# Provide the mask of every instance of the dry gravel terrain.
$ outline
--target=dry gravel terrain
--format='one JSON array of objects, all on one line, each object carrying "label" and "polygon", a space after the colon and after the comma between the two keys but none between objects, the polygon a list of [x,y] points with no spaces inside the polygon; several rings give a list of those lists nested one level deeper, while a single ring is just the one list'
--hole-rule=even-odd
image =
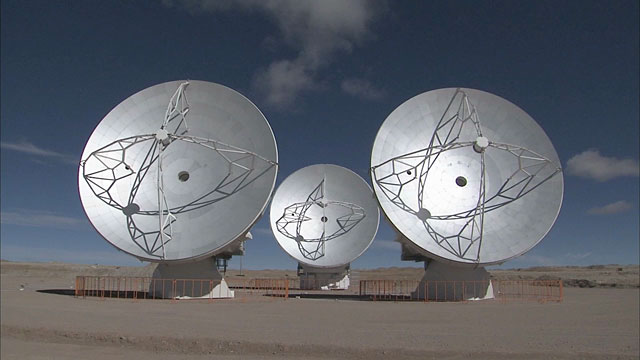
[{"label": "dry gravel terrain", "polygon": [[[638,266],[607,265],[583,268],[565,267],[491,271],[493,277],[500,279],[562,279],[567,286],[563,303],[503,303],[492,301],[457,303],[408,303],[305,299],[292,298],[285,300],[257,296],[215,301],[181,301],[79,298],[36,291],[73,288],[75,275],[148,276],[151,267],[118,267],[60,264],[11,263],[2,261],[1,266],[1,312],[0,355],[2,359],[170,359],[318,359],[322,358],[379,359],[639,359],[639,309]],[[420,279],[422,269],[406,268],[353,271],[353,279]],[[295,276],[295,272],[265,271],[244,271],[244,278]],[[233,271],[228,277],[238,276]]]}]

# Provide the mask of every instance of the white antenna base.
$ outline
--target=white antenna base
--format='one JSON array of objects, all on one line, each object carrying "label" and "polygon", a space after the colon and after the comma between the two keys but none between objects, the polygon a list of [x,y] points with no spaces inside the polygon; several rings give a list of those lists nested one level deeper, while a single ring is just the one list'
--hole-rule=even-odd
[{"label": "white antenna base", "polygon": [[193,262],[176,264],[168,263],[159,263],[153,273],[152,280],[149,287],[149,292],[151,297],[159,298],[176,299],[201,298],[205,299],[214,298],[234,298],[234,291],[230,290],[225,281],[223,276],[218,270],[216,264],[215,257],[210,257],[203,260]]},{"label": "white antenna base", "polygon": [[347,290],[350,284],[350,274],[349,265],[330,268],[320,268],[312,267],[299,263],[298,268],[298,274],[300,281],[300,289],[307,290]]},{"label": "white antenna base", "polygon": [[435,261],[425,262],[425,274],[416,289],[411,295],[412,298],[425,300],[438,301],[456,301],[494,299],[489,272],[483,267],[474,268],[455,266]]}]

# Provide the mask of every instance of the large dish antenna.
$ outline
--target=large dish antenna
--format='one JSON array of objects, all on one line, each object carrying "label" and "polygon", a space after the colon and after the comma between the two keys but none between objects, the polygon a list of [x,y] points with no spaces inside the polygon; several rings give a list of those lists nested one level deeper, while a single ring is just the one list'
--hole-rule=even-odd
[{"label": "large dish antenna", "polygon": [[150,87],[126,99],[105,116],[92,133],[84,149],[78,174],[79,192],[82,204],[91,223],[106,240],[121,250],[142,260],[172,263],[215,256],[236,240],[243,240],[250,228],[262,214],[274,188],[277,170],[277,151],[274,136],[268,122],[255,105],[236,91],[215,83],[200,81],[173,81]]},{"label": "large dish antenna", "polygon": [[272,230],[278,243],[287,253],[301,264],[316,268],[335,268],[347,265],[358,257],[369,247],[375,236],[379,222],[379,210],[371,189],[362,178],[350,170],[336,165],[319,164],[302,168],[286,178],[276,191],[270,207],[270,221]]},{"label": "large dish antenna", "polygon": [[376,137],[371,156],[371,174],[374,191],[384,213],[410,248],[428,258],[458,264],[486,265],[500,263],[527,252],[544,237],[555,221],[561,206],[563,194],[563,180],[560,162],[552,143],[537,123],[521,109],[503,98],[483,91],[461,88],[449,88],[425,92],[403,103],[390,114],[381,127]]}]

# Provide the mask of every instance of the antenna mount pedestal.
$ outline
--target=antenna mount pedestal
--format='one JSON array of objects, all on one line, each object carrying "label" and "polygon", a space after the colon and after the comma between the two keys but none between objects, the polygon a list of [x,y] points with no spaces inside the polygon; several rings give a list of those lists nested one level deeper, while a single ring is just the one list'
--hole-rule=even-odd
[{"label": "antenna mount pedestal", "polygon": [[300,288],[307,290],[344,290],[348,289],[350,281],[349,277],[350,273],[350,265],[346,265],[332,268],[321,268],[313,267],[299,263],[297,271],[300,281]]},{"label": "antenna mount pedestal", "polygon": [[152,280],[149,287],[150,295],[156,298],[187,299],[190,298],[234,298],[234,291],[230,290],[226,283],[223,276],[218,270],[216,256],[197,261],[177,264],[165,262],[159,263],[153,273]]},{"label": "antenna mount pedestal", "polygon": [[493,289],[489,274],[484,267],[460,266],[452,265],[436,261],[425,261],[425,271],[424,275],[416,289],[412,294],[412,298],[423,299],[434,301],[442,300],[447,301],[481,300],[494,298]]}]

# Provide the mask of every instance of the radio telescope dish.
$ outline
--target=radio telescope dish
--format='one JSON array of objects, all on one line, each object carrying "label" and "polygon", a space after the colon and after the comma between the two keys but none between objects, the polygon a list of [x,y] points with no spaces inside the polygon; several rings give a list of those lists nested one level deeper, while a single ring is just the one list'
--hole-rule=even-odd
[{"label": "radio telescope dish", "polygon": [[403,103],[388,116],[376,136],[371,156],[371,174],[374,191],[384,213],[411,248],[428,258],[460,264],[486,265],[500,263],[524,253],[537,244],[551,228],[560,210],[563,194],[563,180],[560,162],[552,143],[539,125],[519,107],[498,96],[480,90],[447,88],[426,92]]},{"label": "radio telescope dish", "polygon": [[200,81],[173,81],[149,87],[129,97],[109,112],[93,131],[83,151],[78,177],[80,199],[90,221],[99,233],[114,246],[142,260],[158,262],[181,262],[214,256],[235,240],[242,239],[263,212],[274,188],[277,170],[277,149],[273,133],[266,119],[254,104],[236,91],[215,83]]},{"label": "radio telescope dish", "polygon": [[318,164],[300,169],[286,178],[276,191],[270,207],[270,221],[272,230],[279,245],[291,256],[301,264],[315,268],[335,268],[347,265],[361,255],[373,241],[379,224],[379,209],[370,187],[362,178],[350,170],[336,165]]}]

